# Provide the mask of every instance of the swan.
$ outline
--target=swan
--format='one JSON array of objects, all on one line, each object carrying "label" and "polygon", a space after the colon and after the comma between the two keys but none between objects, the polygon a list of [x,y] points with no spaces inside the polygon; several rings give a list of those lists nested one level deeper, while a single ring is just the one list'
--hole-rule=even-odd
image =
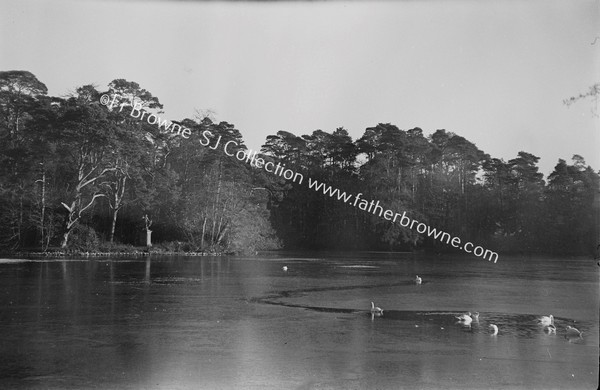
[{"label": "swan", "polygon": [[284,266],[282,267],[283,271],[287,271],[288,269],[288,267],[286,266]]},{"label": "swan", "polygon": [[376,307],[374,304],[374,302],[371,302],[372,307],[371,308],[371,312],[372,314],[376,314],[380,315],[383,314],[383,309],[379,308],[381,307]]},{"label": "swan", "polygon": [[493,329],[493,331],[492,335],[497,335],[498,333],[498,329],[497,325],[493,324],[490,324],[489,327]]},{"label": "swan", "polygon": [[417,284],[421,284],[422,282],[422,278],[417,275],[416,274],[415,283]]},{"label": "swan", "polygon": [[476,313],[472,314],[472,319],[476,322],[480,321],[479,320],[479,312],[474,312]]},{"label": "swan", "polygon": [[549,325],[544,329],[550,334],[553,333],[556,333],[556,328],[553,324],[551,324]]},{"label": "swan", "polygon": [[457,318],[462,324],[469,325],[472,321],[472,317],[469,315],[471,314],[469,311],[469,314],[463,314],[454,318]]},{"label": "swan", "polygon": [[549,315],[551,316],[543,316],[540,318],[539,318],[538,322],[545,326],[552,325],[553,325],[554,321],[554,319],[553,315]]},{"label": "swan", "polygon": [[570,337],[577,337],[581,338],[582,336],[582,332],[575,328],[571,326],[567,326],[566,328],[567,336]]}]

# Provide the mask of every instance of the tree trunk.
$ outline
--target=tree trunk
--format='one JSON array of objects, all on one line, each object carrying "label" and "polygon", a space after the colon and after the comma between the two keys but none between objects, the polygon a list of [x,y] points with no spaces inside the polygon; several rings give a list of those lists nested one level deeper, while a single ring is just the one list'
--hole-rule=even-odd
[{"label": "tree trunk", "polygon": [[214,203],[213,204],[213,223],[211,235],[211,246],[215,244],[216,242],[215,238],[216,234],[215,230],[216,230],[217,208],[218,203],[220,199],[221,185],[221,163],[219,159],[219,169],[218,176],[217,191]]},{"label": "tree trunk", "polygon": [[119,211],[118,209],[114,209],[112,219],[110,237],[110,243],[112,247],[112,245],[114,240],[114,236],[117,218],[118,212]]},{"label": "tree trunk", "polygon": [[69,228],[63,235],[63,239],[61,244],[61,248],[66,249],[68,244],[68,239],[71,231]]},{"label": "tree trunk", "polygon": [[41,237],[40,240],[40,247],[43,248],[45,240],[46,232],[45,218],[46,200],[45,193],[46,187],[45,183],[46,175],[43,162],[40,163],[41,167],[41,172],[42,178],[35,181],[35,183],[41,182],[40,208],[39,213],[40,211],[39,217],[36,221],[36,227],[39,231]]},{"label": "tree trunk", "polygon": [[21,189],[19,199],[19,218],[17,236],[17,246],[20,246],[22,242],[22,231],[23,229],[24,211],[23,197],[24,191],[23,185],[21,182],[20,189]]},{"label": "tree trunk", "polygon": [[42,176],[42,189],[41,210],[41,243],[42,247],[44,244],[45,222],[45,215],[46,203],[45,192],[46,188],[45,184],[46,174],[42,164],[43,173]]},{"label": "tree trunk", "polygon": [[226,204],[227,203],[224,203],[222,212],[221,213],[217,230],[217,237],[218,235],[217,242],[215,243],[220,244],[222,238],[223,218],[225,214]]},{"label": "tree trunk", "polygon": [[113,209],[112,218],[110,237],[110,244],[112,245],[114,241],[114,236],[116,225],[117,217],[121,207],[123,206],[123,202],[126,184],[127,176],[121,172],[122,176],[117,178],[114,190],[114,203],[111,205],[109,201],[109,205]]},{"label": "tree trunk", "polygon": [[201,242],[200,248],[203,250],[204,250],[204,240],[205,236],[207,219],[206,215],[205,214],[202,227]]}]

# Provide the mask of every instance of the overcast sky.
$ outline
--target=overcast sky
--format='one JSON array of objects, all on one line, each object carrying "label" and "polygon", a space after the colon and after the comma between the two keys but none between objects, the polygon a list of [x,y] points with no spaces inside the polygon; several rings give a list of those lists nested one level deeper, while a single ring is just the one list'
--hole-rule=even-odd
[{"label": "overcast sky", "polygon": [[541,157],[540,170],[547,176],[560,157],[570,161],[573,154],[581,154],[595,170],[600,169],[600,128],[591,99],[566,107],[561,100],[585,91],[599,79],[600,30],[599,2],[582,0],[540,1],[400,1],[368,2],[350,1],[302,2],[88,1],[46,1],[12,0],[0,2],[0,70],[29,70],[48,86],[50,95],[63,95],[83,84],[95,83],[103,90],[112,79],[120,78],[135,81],[159,98],[169,119],[192,118],[196,109],[212,109],[217,119],[236,124],[250,149],[259,149],[267,136],[283,129],[302,136],[318,129],[330,132],[343,125],[356,140],[367,127],[389,122],[405,130],[419,126],[428,135],[441,128],[463,136],[494,157],[512,159],[521,149]]}]

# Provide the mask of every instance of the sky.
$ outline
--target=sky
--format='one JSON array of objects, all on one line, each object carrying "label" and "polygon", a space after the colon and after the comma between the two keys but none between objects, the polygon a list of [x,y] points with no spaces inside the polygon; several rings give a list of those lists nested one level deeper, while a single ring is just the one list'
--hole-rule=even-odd
[{"label": "sky", "polygon": [[230,2],[208,1],[62,1],[7,0],[0,2],[0,70],[28,70],[47,86],[50,95],[62,96],[85,84],[95,83],[102,91],[112,79],[123,78],[136,82],[159,98],[164,107],[164,117],[174,120],[194,117],[196,110],[212,110],[215,120],[231,122],[240,130],[248,147],[257,151],[268,136],[282,129],[301,136],[319,129],[329,132],[344,126],[355,140],[377,123],[391,123],[404,130],[419,127],[428,135],[441,128],[463,136],[493,157],[509,160],[522,150],[540,157],[539,170],[547,176],[560,158],[570,161],[574,154],[582,155],[595,170],[600,170],[600,119],[594,113],[594,101],[585,99],[567,107],[562,100],[586,91],[600,79],[600,4],[598,0],[532,0],[354,1]]}]

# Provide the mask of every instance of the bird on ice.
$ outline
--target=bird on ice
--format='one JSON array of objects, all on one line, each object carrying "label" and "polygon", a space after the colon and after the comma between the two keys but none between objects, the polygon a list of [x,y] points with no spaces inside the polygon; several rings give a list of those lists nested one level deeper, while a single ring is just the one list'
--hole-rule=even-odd
[{"label": "bird on ice", "polygon": [[415,283],[417,284],[421,284],[422,282],[422,278],[417,275],[416,274]]},{"label": "bird on ice", "polygon": [[282,267],[283,271],[287,271],[288,269],[288,267],[286,266],[284,266]]},{"label": "bird on ice", "polygon": [[467,325],[471,324],[472,320],[473,320],[471,316],[469,315],[471,314],[470,312],[467,314],[463,314],[459,316],[454,317],[457,318],[462,324]]},{"label": "bird on ice", "polygon": [[553,315],[548,315],[550,316],[543,316],[538,319],[538,322],[544,326],[553,325],[554,321],[554,319]]},{"label": "bird on ice", "polygon": [[374,302],[371,302],[371,312],[372,314],[376,314],[380,315],[383,314],[383,309],[374,305]]},{"label": "bird on ice", "polygon": [[577,337],[582,338],[582,332],[575,328],[571,326],[568,326],[566,327],[567,337]]}]

